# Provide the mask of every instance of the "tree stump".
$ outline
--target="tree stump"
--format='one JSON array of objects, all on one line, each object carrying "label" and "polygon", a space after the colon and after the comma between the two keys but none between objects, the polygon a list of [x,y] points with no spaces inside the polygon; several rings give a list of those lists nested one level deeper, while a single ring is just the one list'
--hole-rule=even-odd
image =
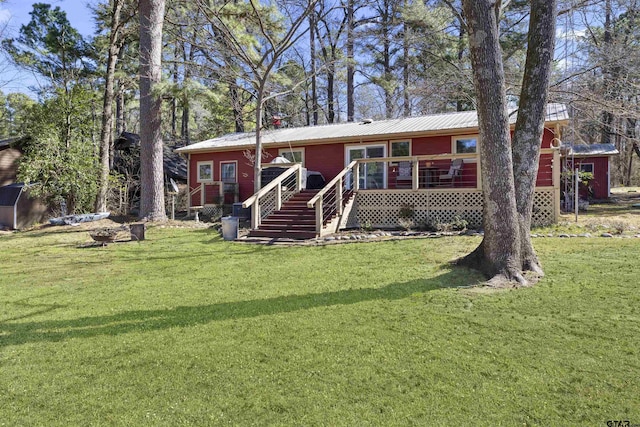
[{"label": "tree stump", "polygon": [[140,241],[145,240],[145,233],[146,227],[144,223],[131,223],[130,226],[131,239],[134,240]]}]

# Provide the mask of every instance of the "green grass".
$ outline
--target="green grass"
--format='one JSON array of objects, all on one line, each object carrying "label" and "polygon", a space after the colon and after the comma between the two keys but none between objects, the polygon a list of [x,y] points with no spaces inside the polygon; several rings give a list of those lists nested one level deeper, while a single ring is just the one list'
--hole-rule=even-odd
[{"label": "green grass", "polygon": [[29,232],[0,237],[0,253],[4,254],[0,279],[0,426],[132,425],[606,425],[607,420],[629,419],[640,424],[640,311],[638,239],[540,239],[535,242],[548,276],[533,288],[486,293],[466,286],[477,284],[481,278],[469,271],[450,268],[446,262],[471,250],[480,242],[476,237],[454,237],[313,247],[252,246],[222,242],[214,231],[151,228],[144,242],[85,248],[79,246],[89,240],[87,232]]}]

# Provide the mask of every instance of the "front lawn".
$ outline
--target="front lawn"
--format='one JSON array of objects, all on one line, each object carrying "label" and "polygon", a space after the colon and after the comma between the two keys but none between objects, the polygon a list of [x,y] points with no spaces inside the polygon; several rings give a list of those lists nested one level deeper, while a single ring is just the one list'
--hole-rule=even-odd
[{"label": "front lawn", "polygon": [[99,425],[500,425],[606,425],[607,420],[627,420],[640,424],[640,267],[638,263],[639,239],[549,238],[534,240],[548,276],[533,288],[492,292],[472,287],[482,279],[470,271],[450,268],[446,262],[470,251],[480,241],[475,236],[301,247],[258,246],[223,242],[213,230],[149,229],[146,241],[88,248],[80,246],[90,240],[87,233],[68,228],[60,232],[36,231],[0,236],[0,252],[3,256],[0,278],[0,425]]}]

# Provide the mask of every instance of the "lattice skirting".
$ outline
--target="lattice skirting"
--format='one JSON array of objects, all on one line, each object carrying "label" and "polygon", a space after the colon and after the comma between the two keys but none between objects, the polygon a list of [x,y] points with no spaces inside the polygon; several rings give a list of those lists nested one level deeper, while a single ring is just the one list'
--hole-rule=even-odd
[{"label": "lattice skirting", "polygon": [[[358,192],[355,197],[354,204],[347,221],[347,227],[352,228],[367,226],[378,228],[394,228],[399,227],[398,216],[400,209],[405,206],[413,207],[415,224],[431,222],[450,223],[457,217],[468,221],[470,227],[476,228],[482,226],[482,192],[478,190],[412,191],[367,190]],[[538,226],[553,224],[555,218],[554,189],[535,190],[532,224]]]}]

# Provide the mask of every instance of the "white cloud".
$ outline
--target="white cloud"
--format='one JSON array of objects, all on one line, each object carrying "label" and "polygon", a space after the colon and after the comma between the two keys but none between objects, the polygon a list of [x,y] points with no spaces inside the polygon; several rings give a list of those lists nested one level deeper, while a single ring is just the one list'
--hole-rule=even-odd
[{"label": "white cloud", "polygon": [[7,9],[0,9],[0,25],[3,25],[8,23],[12,16],[11,12]]},{"label": "white cloud", "polygon": [[575,40],[580,39],[585,37],[587,33],[585,29],[573,29],[571,28],[567,30],[563,28],[557,28],[556,33],[556,37],[559,38],[571,40]]}]

